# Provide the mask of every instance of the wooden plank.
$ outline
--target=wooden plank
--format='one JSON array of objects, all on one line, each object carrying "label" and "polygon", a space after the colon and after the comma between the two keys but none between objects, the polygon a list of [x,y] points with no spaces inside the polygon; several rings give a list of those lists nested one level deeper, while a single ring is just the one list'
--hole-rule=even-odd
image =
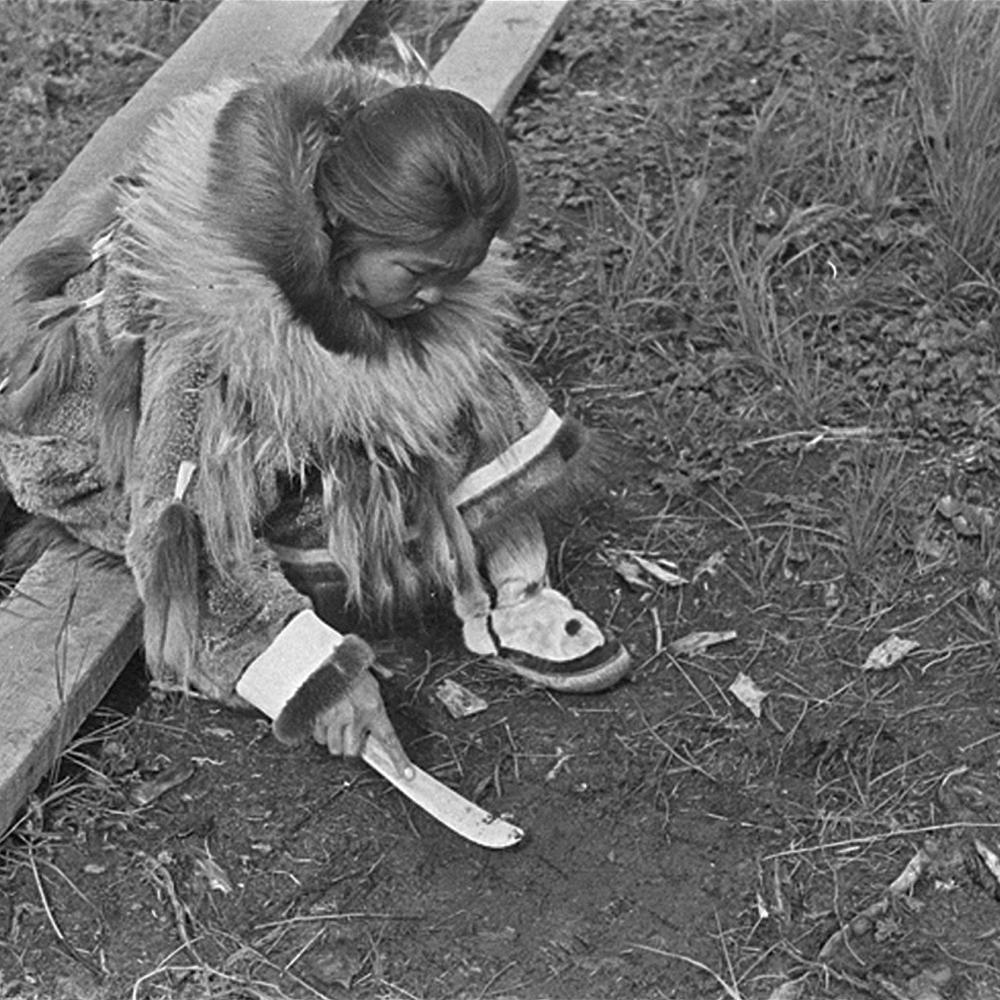
[{"label": "wooden plank", "polygon": [[459,91],[476,100],[498,119],[503,115],[567,14],[571,0],[484,0],[458,37],[434,67],[431,74],[434,85]]},{"label": "wooden plank", "polygon": [[89,713],[97,705],[141,642],[140,603],[128,572],[102,567],[94,553],[81,546],[66,550],[51,550],[23,576],[14,594],[0,605],[0,719],[0,832],[7,829],[21,805],[38,784]]},{"label": "wooden plank", "polygon": [[[5,726],[0,735],[0,832],[6,829],[23,803],[90,711],[95,707],[141,641],[140,604],[129,572],[63,552],[50,552],[22,578],[17,594],[0,605],[0,714]],[[226,0],[117,116],[109,121],[0,248],[0,275],[56,231],[68,201],[98,181],[122,170],[124,151],[136,148],[147,122],[175,96],[202,86],[216,75],[238,74],[267,59],[302,50],[329,50],[363,6],[363,0]],[[497,117],[505,113],[523,81],[562,20],[570,0],[486,0],[433,70],[435,84],[468,93]]]},{"label": "wooden plank", "polygon": [[176,52],[116,114],[106,120],[79,154],[0,246],[0,276],[8,273],[17,262],[58,231],[68,206],[86,191],[129,168],[131,152],[137,150],[149,122],[177,96],[199,89],[214,79],[244,74],[252,69],[306,53],[329,53],[364,7],[367,0],[223,0]]},{"label": "wooden plank", "polygon": [[[19,582],[17,594],[0,604],[0,834],[7,829],[20,807],[83,721],[98,703],[141,641],[140,607],[132,577],[125,569],[52,551]],[[105,122],[81,153],[0,246],[0,275],[8,273],[20,258],[43,245],[63,222],[67,204],[128,166],[128,151],[136,149],[150,120],[175,97],[205,85],[213,78],[244,73],[267,62],[308,53],[329,53],[365,5],[366,0],[225,0],[117,114]]]}]

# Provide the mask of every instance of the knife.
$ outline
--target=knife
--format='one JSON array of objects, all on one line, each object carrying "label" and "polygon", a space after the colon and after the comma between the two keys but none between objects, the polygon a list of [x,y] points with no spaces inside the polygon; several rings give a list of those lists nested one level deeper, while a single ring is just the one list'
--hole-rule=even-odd
[{"label": "knife", "polygon": [[473,803],[411,763],[412,777],[403,777],[398,774],[383,745],[374,736],[369,735],[362,749],[362,759],[405,796],[446,826],[466,839],[483,847],[494,849],[504,849],[517,845],[524,838],[524,830]]},{"label": "knife", "polygon": [[[345,637],[324,622],[311,610],[303,610],[290,620],[270,644],[246,669],[236,684],[238,694],[273,720],[277,719],[324,666],[332,653],[345,643]],[[412,801],[455,832],[472,842],[488,848],[501,849],[514,846],[525,837],[522,829],[472,803],[411,763],[412,776],[405,777],[398,775],[384,745],[370,734],[362,747],[362,759]],[[307,738],[311,716],[307,713],[294,721],[300,730],[303,720],[309,724],[300,732],[294,732],[290,743]]]}]

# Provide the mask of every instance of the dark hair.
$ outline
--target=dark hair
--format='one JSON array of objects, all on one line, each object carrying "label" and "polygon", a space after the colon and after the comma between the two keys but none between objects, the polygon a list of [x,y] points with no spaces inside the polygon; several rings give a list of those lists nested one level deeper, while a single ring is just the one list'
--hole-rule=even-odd
[{"label": "dark hair", "polygon": [[422,86],[405,86],[368,101],[347,117],[337,140],[332,144],[318,167],[316,192],[329,218],[333,240],[332,255],[336,260],[367,244],[389,242],[419,245],[471,224],[488,240],[509,225],[516,211],[520,195],[517,168],[501,129],[480,105],[457,92]]}]

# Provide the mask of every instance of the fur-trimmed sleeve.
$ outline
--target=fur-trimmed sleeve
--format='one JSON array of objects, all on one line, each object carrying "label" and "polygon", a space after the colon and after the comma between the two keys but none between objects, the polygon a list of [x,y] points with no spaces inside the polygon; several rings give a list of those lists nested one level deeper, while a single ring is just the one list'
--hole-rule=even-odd
[{"label": "fur-trimmed sleeve", "polygon": [[220,700],[232,700],[234,684],[247,664],[263,651],[291,616],[310,605],[285,579],[276,560],[262,542],[253,542],[249,554],[222,568],[207,556],[199,513],[198,466],[204,461],[197,444],[205,370],[196,360],[170,366],[155,356],[145,372],[141,418],[135,440],[130,486],[130,527],[124,550],[144,605],[144,639],[148,666],[154,678],[163,683],[191,687]]}]

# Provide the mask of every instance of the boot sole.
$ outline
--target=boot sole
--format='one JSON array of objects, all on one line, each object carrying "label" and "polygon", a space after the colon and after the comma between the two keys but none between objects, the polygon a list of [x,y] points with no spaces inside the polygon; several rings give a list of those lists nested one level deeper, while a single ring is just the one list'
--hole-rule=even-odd
[{"label": "boot sole", "polygon": [[632,657],[628,650],[616,640],[612,640],[585,657],[563,664],[541,660],[521,654],[511,653],[504,657],[492,660],[495,664],[524,678],[537,686],[552,690],[573,693],[592,693],[607,690],[628,676],[632,669]]}]

